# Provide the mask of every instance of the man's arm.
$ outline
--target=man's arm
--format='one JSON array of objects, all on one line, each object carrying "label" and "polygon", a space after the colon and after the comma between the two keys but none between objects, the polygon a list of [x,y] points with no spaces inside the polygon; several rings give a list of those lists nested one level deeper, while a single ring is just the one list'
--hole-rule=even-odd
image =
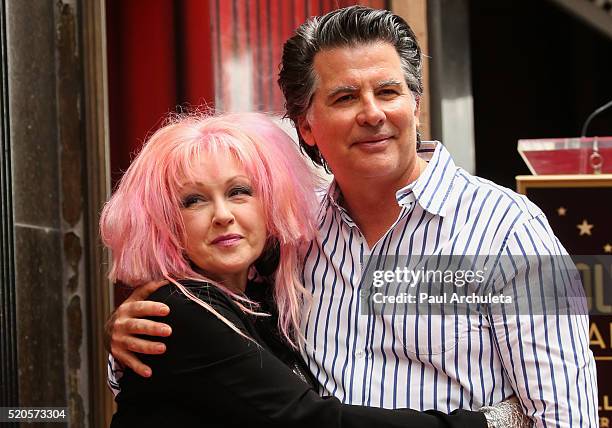
[{"label": "man's arm", "polygon": [[135,289],[129,297],[113,312],[105,325],[105,344],[115,359],[123,365],[128,367],[141,376],[148,377],[152,374],[151,368],[144,364],[140,360],[134,353],[149,354],[163,354],[166,349],[163,343],[150,341],[136,337],[138,335],[158,336],[165,337],[171,335],[171,328],[166,324],[144,319],[144,317],[165,316],[170,312],[168,306],[160,302],[146,301],[147,297],[161,286],[167,283],[167,280],[157,282],[150,282]]},{"label": "man's arm", "polygon": [[190,409],[196,414],[209,415],[212,421],[225,420],[224,426],[240,426],[245,425],[291,427],[374,427],[378,426],[404,428],[488,428],[484,413],[460,410],[449,415],[433,410],[422,412],[409,409],[388,409],[342,404],[336,397],[322,397],[306,382],[294,374],[293,370],[266,348],[236,332],[227,322],[247,336],[252,327],[237,306],[215,286],[194,288],[193,292],[214,310],[218,315],[186,298],[171,286],[155,294],[153,298],[167,303],[172,310],[167,320],[173,328],[173,335],[165,340],[169,348],[163,355],[148,359],[155,372],[151,380],[144,381],[128,376],[118,405],[126,404],[126,409],[136,403],[158,403],[163,413],[164,406],[169,403],[169,409],[176,409],[177,399],[185,409]]},{"label": "man's arm", "polygon": [[509,379],[527,415],[532,417],[536,427],[587,427],[598,426],[595,361],[589,347],[588,328],[589,324],[585,301],[580,285],[570,274],[571,266],[562,265],[570,260],[566,251],[555,237],[544,216],[540,215],[517,226],[509,237],[500,259],[496,290],[514,297],[515,301],[511,307],[502,305],[492,309],[489,318],[499,354]]}]

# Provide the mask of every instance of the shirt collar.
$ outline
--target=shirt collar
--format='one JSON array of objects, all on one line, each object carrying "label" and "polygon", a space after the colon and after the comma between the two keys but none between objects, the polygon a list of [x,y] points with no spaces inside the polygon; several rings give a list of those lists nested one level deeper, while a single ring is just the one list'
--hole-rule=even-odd
[{"label": "shirt collar", "polygon": [[445,216],[446,210],[448,203],[448,197],[451,191],[457,168],[453,161],[449,152],[439,141],[423,141],[420,146],[417,152],[420,157],[429,163],[417,179],[400,190],[395,194],[400,207],[414,200],[418,201],[419,205],[425,210],[434,215]]},{"label": "shirt collar", "polygon": [[329,186],[325,199],[329,202],[328,203],[338,211],[345,222],[351,227],[356,225],[351,218],[347,211],[342,205],[342,201],[343,197],[340,189],[335,179],[334,179]]},{"label": "shirt collar", "polygon": [[[456,173],[456,167],[447,149],[439,141],[422,141],[417,153],[420,158],[428,162],[427,166],[416,180],[396,192],[396,198],[400,206],[404,206],[416,200],[422,208],[434,215],[444,216],[449,196]],[[334,179],[328,188],[325,199],[340,212],[346,222],[353,224],[353,222],[342,204],[342,194],[337,183]]]}]

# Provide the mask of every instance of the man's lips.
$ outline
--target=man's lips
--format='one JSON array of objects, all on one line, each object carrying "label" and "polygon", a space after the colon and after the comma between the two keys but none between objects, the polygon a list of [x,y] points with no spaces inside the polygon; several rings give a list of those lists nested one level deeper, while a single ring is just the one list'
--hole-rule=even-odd
[{"label": "man's lips", "polygon": [[393,137],[393,135],[374,135],[376,136],[367,137],[360,139],[353,143],[353,145],[368,144],[374,144],[382,142],[389,139]]},{"label": "man's lips", "polygon": [[228,246],[235,244],[237,242],[243,238],[241,235],[237,234],[224,234],[226,235],[221,235],[211,241],[211,245]]}]

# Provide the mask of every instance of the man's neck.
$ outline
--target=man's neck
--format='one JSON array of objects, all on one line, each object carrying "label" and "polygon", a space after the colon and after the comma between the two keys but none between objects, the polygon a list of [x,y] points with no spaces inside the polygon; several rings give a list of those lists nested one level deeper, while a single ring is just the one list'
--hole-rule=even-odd
[{"label": "man's neck", "polygon": [[394,180],[379,180],[373,179],[361,180],[357,179],[351,180],[338,180],[338,184],[342,192],[343,198],[342,203],[349,213],[352,219],[360,229],[371,249],[397,219],[401,210],[396,198],[396,192],[417,179],[428,163],[417,157],[417,161],[412,169],[404,175]]}]

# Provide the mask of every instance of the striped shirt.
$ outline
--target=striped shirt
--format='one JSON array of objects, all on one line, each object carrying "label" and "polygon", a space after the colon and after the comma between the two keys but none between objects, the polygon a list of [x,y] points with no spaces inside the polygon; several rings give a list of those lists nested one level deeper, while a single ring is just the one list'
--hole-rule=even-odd
[{"label": "striped shirt", "polygon": [[[418,179],[395,193],[401,210],[399,217],[382,238],[371,248],[349,214],[338,202],[340,192],[334,181],[321,201],[318,238],[306,249],[302,280],[314,299],[305,314],[302,328],[307,342],[302,356],[321,385],[322,395],[334,395],[344,403],[391,408],[435,409],[448,412],[458,408],[473,409],[497,403],[516,393],[526,414],[532,417],[537,427],[582,427],[598,425],[595,363],[588,342],[588,315],[486,313],[475,315],[407,315],[401,314],[363,315],[361,296],[363,271],[374,258],[390,255],[461,254],[483,256],[506,256],[513,261],[529,255],[562,255],[567,253],[553,233],[542,211],[524,197],[491,182],[471,175],[455,165],[444,145],[434,142],[422,142],[418,155],[429,163]],[[539,287],[536,267],[532,266],[529,274],[518,262],[516,272],[500,271],[498,276],[507,284]]]}]

